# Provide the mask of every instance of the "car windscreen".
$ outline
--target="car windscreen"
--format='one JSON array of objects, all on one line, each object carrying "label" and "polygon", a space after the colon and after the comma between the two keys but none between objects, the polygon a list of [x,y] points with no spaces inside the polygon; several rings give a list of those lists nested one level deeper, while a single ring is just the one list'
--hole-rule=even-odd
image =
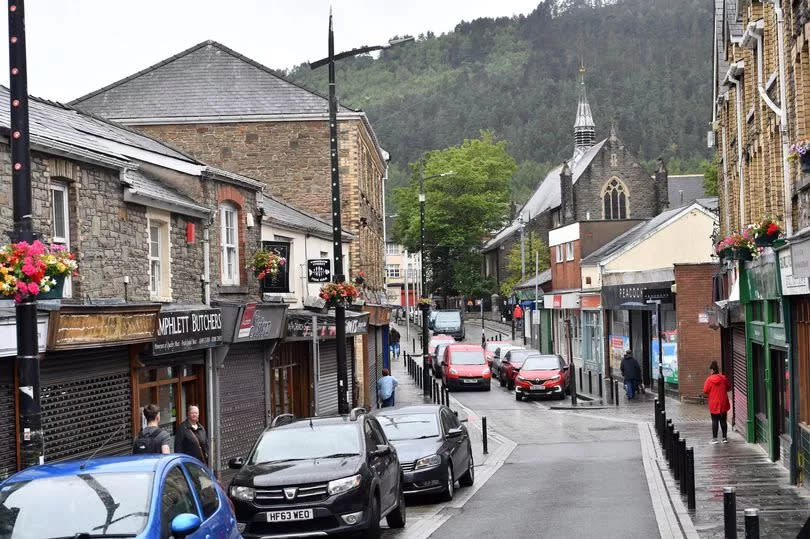
[{"label": "car windscreen", "polygon": [[314,423],[310,428],[309,424],[304,428],[271,429],[263,434],[255,450],[249,460],[249,464],[298,460],[305,460],[324,457],[358,455],[361,451],[361,444],[357,428],[352,424],[330,424],[326,425]]},{"label": "car windscreen", "polygon": [[483,365],[486,363],[483,350],[459,350],[457,351],[452,351],[450,356],[452,365]]},{"label": "car windscreen", "polygon": [[455,327],[460,325],[461,321],[460,313],[456,312],[438,312],[434,324],[438,327]]},{"label": "car windscreen", "polygon": [[522,371],[543,370],[553,370],[560,369],[561,366],[559,358],[555,356],[533,356],[526,359],[522,366]]},{"label": "car windscreen", "polygon": [[511,350],[509,356],[510,362],[514,365],[520,365],[524,363],[527,358],[532,357],[538,357],[541,355],[535,350]]},{"label": "car windscreen", "polygon": [[439,430],[437,420],[435,414],[400,414],[388,416],[382,415],[376,416],[386,435],[390,441],[410,440],[435,437],[439,437]]},{"label": "car windscreen", "polygon": [[505,345],[503,344],[504,343],[491,341],[486,343],[486,350],[489,352],[493,352],[493,354],[496,350]]},{"label": "car windscreen", "polygon": [[7,539],[37,537],[79,537],[85,534],[93,535],[138,535],[147,523],[154,473],[132,473],[84,473],[54,477],[48,477],[6,484],[0,491],[0,538]]}]

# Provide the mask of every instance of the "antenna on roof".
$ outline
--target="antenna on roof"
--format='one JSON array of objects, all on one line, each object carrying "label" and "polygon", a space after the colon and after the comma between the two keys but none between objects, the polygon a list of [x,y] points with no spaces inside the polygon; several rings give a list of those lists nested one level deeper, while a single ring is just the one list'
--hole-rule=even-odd
[{"label": "antenna on roof", "polygon": [[95,457],[97,453],[107,445],[122,429],[125,423],[121,423],[116,431],[102,444],[80,465],[80,470],[84,470],[89,462],[91,460]]}]

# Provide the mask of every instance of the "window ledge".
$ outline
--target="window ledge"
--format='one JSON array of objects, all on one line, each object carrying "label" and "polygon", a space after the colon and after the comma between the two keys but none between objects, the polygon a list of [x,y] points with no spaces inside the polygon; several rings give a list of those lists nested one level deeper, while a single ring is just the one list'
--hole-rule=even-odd
[{"label": "window ledge", "polygon": [[248,293],[248,287],[240,285],[220,285],[218,288],[218,292],[221,294],[243,294],[243,295]]},{"label": "window ledge", "polygon": [[150,301],[154,302],[167,303],[172,303],[173,299],[169,296],[157,296],[153,295],[151,296],[150,297]]}]

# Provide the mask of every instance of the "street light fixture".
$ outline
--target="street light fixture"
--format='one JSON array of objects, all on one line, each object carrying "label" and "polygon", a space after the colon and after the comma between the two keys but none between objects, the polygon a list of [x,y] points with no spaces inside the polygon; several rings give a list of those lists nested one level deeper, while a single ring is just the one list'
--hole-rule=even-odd
[{"label": "street light fixture", "polygon": [[[419,194],[420,210],[420,263],[421,283],[422,293],[421,298],[427,298],[425,282],[426,281],[424,267],[424,235],[425,203],[426,199],[424,189],[424,182],[431,179],[456,175],[455,171],[449,171],[444,173],[432,175],[427,177],[424,176],[425,164],[423,158],[420,169],[420,190]],[[429,338],[427,325],[429,305],[424,301],[420,306],[422,310],[422,344],[423,366],[423,395],[429,396],[431,391],[430,376],[430,370],[428,362],[428,342]]]},{"label": "street light fixture", "polygon": [[[330,8],[328,35],[328,56],[323,59],[310,63],[311,70],[328,64],[329,98],[329,126],[331,169],[332,218],[333,237],[334,283],[344,282],[341,228],[341,207],[338,150],[337,107],[335,72],[335,62],[341,59],[388,48],[392,46],[412,41],[414,37],[408,37],[392,40],[387,45],[366,46],[336,54],[334,52],[334,40],[332,14]],[[349,414],[349,397],[348,368],[346,354],[345,319],[345,308],[340,305],[335,306],[336,346],[338,377],[338,413]]]}]

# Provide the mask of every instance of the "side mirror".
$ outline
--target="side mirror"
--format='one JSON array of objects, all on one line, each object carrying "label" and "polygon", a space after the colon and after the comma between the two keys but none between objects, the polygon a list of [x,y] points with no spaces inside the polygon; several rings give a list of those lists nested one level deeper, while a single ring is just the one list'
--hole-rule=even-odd
[{"label": "side mirror", "polygon": [[171,524],[171,529],[172,535],[176,538],[180,538],[188,536],[198,530],[202,523],[201,518],[197,515],[189,513],[181,513],[172,519]]},{"label": "side mirror", "polygon": [[468,422],[468,418],[464,418],[459,420],[461,424],[462,423],[466,423]]},{"label": "side mirror", "polygon": [[229,459],[228,463],[228,467],[231,469],[241,469],[245,464],[245,459],[242,457],[237,457]]},{"label": "side mirror", "polygon": [[463,430],[460,426],[456,428],[452,428],[448,429],[447,433],[447,437],[449,438],[453,438],[461,436],[463,434]]},{"label": "side mirror", "polygon": [[380,444],[376,446],[376,450],[373,451],[374,454],[378,456],[383,456],[388,454],[392,451],[391,450],[390,446],[385,444]]}]

